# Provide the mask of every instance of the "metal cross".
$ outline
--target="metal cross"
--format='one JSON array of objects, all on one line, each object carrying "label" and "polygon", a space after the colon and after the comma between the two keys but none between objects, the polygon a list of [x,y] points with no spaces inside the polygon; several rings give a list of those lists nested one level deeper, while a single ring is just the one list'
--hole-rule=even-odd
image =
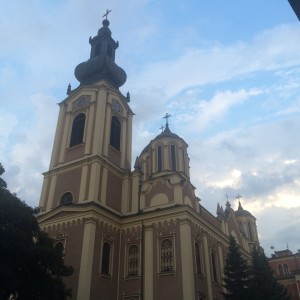
[{"label": "metal cross", "polygon": [[172,116],[173,115],[171,115],[167,113],[166,114],[163,118],[167,119],[166,120],[166,125],[168,125],[168,118]]},{"label": "metal cross", "polygon": [[164,129],[164,126],[162,124],[161,127],[160,126],[159,130],[160,128],[162,133]]},{"label": "metal cross", "polygon": [[107,9],[105,14],[103,15],[103,19],[105,17],[107,19],[108,14],[112,11]]},{"label": "metal cross", "polygon": [[238,194],[236,197],[236,199],[242,198],[242,196]]}]

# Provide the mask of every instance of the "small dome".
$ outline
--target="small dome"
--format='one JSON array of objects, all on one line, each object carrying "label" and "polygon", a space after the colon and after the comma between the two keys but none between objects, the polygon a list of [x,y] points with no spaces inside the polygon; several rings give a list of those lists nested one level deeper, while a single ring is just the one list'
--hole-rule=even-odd
[{"label": "small dome", "polygon": [[169,128],[168,123],[167,123],[165,128],[163,132],[162,132],[158,135],[152,140],[150,142],[146,147],[142,150],[141,155],[145,153],[149,148],[151,143],[155,141],[157,141],[161,139],[168,138],[175,139],[179,139],[183,140],[176,134],[171,132],[171,130]]},{"label": "small dome", "polygon": [[235,211],[235,216],[238,217],[250,217],[254,218],[254,216],[248,211],[243,209],[243,208],[240,202],[239,201],[239,206],[237,211]]}]

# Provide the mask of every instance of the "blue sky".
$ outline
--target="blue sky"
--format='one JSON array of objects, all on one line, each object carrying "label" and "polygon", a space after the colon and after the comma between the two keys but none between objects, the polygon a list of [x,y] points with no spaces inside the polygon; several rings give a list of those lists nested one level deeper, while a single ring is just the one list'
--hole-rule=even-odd
[{"label": "blue sky", "polygon": [[133,134],[133,162],[142,149],[158,134],[165,112],[172,114],[170,121],[171,130],[181,136],[189,145],[191,180],[203,205],[214,215],[218,202],[224,206],[228,195],[233,207],[237,209],[236,194],[242,195],[242,206],[256,215],[261,244],[269,255],[272,244],[278,250],[286,248],[287,242],[292,251],[296,251],[300,246],[298,231],[300,224],[300,117],[300,24],[287,0],[245,1],[187,0],[183,1],[169,0],[152,1],[148,0],[106,1],[76,0],[55,1],[37,0],[3,2],[1,8],[3,13],[0,22],[0,146],[0,160],[6,169],[5,178],[10,189],[32,206],[37,206],[42,182],[42,173],[48,169],[58,111],[57,103],[63,100],[69,83],[75,88],[78,84],[74,76],[74,69],[79,63],[88,59],[90,49],[88,38],[95,35],[101,26],[102,15],[108,8],[112,10],[109,18],[114,39],[120,42],[115,61],[126,71],[128,78],[121,90],[124,94],[131,91],[131,108],[135,111]]}]

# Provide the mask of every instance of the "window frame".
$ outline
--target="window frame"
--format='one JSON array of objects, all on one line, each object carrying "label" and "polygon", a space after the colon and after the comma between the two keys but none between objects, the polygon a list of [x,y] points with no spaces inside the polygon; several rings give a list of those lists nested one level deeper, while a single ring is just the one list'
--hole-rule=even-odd
[{"label": "window frame", "polygon": [[115,115],[114,114],[111,118],[110,129],[110,146],[114,148],[115,150],[120,151],[121,151],[121,134],[122,128],[120,119]]},{"label": "window frame", "polygon": [[[85,134],[86,120],[86,115],[84,112],[80,112],[73,117],[70,135],[69,148],[71,148],[80,145],[84,143]],[[83,117],[84,117],[83,121],[78,118]],[[75,121],[78,120],[80,121]],[[79,123],[74,123],[77,122]]]},{"label": "window frame", "polygon": [[177,170],[177,166],[178,162],[177,161],[177,145],[175,144],[170,144],[169,147],[170,158],[169,162],[170,170],[175,171]]},{"label": "window frame", "polygon": [[[100,265],[100,271],[99,269],[100,276],[107,277],[112,277],[113,263],[113,255],[114,251],[113,250],[113,245],[112,241],[111,241],[107,239],[103,239],[102,242],[101,248]],[[103,264],[104,246],[106,244],[108,244],[110,248],[108,264],[108,273],[103,272]]]},{"label": "window frame", "polygon": [[[202,252],[203,254],[202,248],[202,244],[200,240],[196,239],[194,241],[194,250],[195,266],[196,274],[199,276],[203,276],[203,257]],[[198,270],[197,254],[196,243],[199,247],[199,251],[198,255],[199,257],[199,261],[200,265]]]},{"label": "window frame", "polygon": [[[139,243],[130,243],[127,245],[126,252],[126,271],[125,276],[128,278],[135,278],[139,276],[140,276],[141,269],[141,248]],[[134,274],[130,274],[129,269],[129,264],[130,254],[129,252],[131,247],[137,247],[137,260],[136,273]]]},{"label": "window frame", "polygon": [[[70,191],[66,191],[68,192],[64,192],[60,198],[59,202],[59,206],[65,206],[69,205],[74,204],[74,196],[72,192]],[[69,202],[62,203],[62,200],[65,195],[68,195],[66,194],[70,194],[72,198],[72,200],[73,201]]]},{"label": "window frame", "polygon": [[[159,239],[159,255],[158,259],[159,267],[159,273],[162,275],[167,274],[171,274],[175,272],[176,270],[176,263],[175,248],[175,244],[174,237],[172,236],[164,236]],[[163,270],[162,261],[162,243],[167,240],[171,241],[171,247],[170,247],[172,251],[172,269],[167,270]]]},{"label": "window frame", "polygon": [[218,284],[219,284],[220,280],[220,275],[218,262],[218,258],[216,253],[217,252],[212,249],[210,252],[210,260],[211,264],[212,278],[213,283]]}]

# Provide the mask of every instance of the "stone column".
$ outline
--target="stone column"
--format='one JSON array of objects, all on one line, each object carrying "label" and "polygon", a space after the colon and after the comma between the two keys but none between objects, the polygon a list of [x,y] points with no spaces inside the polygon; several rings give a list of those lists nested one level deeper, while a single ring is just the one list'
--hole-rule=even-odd
[{"label": "stone column", "polygon": [[144,299],[147,300],[153,300],[153,229],[151,225],[147,226],[145,226],[144,239],[144,254],[145,252],[144,261]]},{"label": "stone column", "polygon": [[210,264],[210,255],[208,245],[207,237],[205,234],[203,237],[203,244],[204,256],[205,268],[207,276],[207,288],[208,300],[212,300],[213,299],[212,290],[212,280]]},{"label": "stone column", "polygon": [[180,225],[180,233],[181,253],[182,275],[183,298],[184,299],[195,300],[195,285],[194,281],[193,262],[192,242],[191,235],[190,222],[187,220],[181,220]]},{"label": "stone column", "polygon": [[90,299],[90,292],[92,272],[93,259],[94,249],[95,238],[96,226],[96,220],[90,218],[85,220],[84,229],[82,248],[80,266],[78,287],[77,300],[83,300]]}]

